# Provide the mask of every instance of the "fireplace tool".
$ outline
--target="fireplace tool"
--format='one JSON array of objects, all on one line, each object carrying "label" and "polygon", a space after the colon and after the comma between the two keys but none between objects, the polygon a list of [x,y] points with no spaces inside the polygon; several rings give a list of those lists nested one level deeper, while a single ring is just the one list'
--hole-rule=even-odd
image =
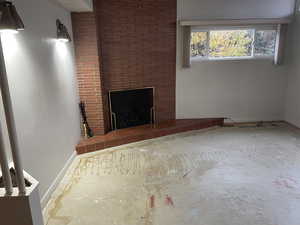
[{"label": "fireplace tool", "polygon": [[84,137],[87,138],[93,137],[94,135],[92,130],[89,126],[87,119],[85,107],[85,103],[81,101],[79,104],[79,106],[82,118],[82,124]]}]

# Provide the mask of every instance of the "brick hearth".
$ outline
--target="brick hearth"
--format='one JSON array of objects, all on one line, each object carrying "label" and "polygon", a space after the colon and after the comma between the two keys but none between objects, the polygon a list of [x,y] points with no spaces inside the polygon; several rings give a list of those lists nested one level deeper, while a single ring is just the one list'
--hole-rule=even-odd
[{"label": "brick hearth", "polygon": [[173,120],[164,122],[154,125],[147,125],[129,128],[113,131],[107,134],[94,137],[89,139],[83,140],[81,142],[76,149],[77,153],[80,154],[97,151],[98,150],[130,143],[164,136],[177,133],[194,130],[202,129],[214,126],[222,126],[224,122],[224,118],[218,118],[214,119],[201,119],[179,120]]}]

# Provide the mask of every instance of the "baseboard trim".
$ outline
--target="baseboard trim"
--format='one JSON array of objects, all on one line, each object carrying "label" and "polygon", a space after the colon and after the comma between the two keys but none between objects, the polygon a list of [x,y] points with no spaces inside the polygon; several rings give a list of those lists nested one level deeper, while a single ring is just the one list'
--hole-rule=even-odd
[{"label": "baseboard trim", "polygon": [[296,125],[290,122],[286,121],[284,122],[286,123],[292,127],[298,130],[300,129],[300,127],[299,127]]},{"label": "baseboard trim", "polygon": [[75,151],[74,151],[71,156],[67,161],[63,168],[62,169],[52,183],[46,192],[41,199],[41,205],[43,210],[46,206],[51,197],[51,196],[58,186],[60,182],[61,182],[70,166],[71,166],[72,162],[75,160],[76,156],[77,155]]},{"label": "baseboard trim", "polygon": [[285,123],[285,121],[281,120],[274,120],[272,121],[250,121],[246,122],[248,121],[242,122],[224,122],[224,126],[256,126],[257,124],[266,123]]},{"label": "baseboard trim", "polygon": [[260,123],[285,123],[294,128],[295,129],[300,130],[300,127],[299,127],[296,125],[292,123],[285,120],[276,120],[278,121],[274,120],[276,121],[264,121],[248,122],[224,122],[224,127],[228,127],[243,126],[254,126]]}]

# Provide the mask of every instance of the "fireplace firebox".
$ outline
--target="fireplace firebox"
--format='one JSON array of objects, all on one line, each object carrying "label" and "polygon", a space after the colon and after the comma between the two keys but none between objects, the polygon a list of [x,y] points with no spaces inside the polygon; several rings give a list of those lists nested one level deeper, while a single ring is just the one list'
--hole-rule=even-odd
[{"label": "fireplace firebox", "polygon": [[154,98],[154,88],[143,88],[141,89],[126,90],[116,91],[110,91],[109,94],[110,109],[111,123],[111,129],[114,130],[120,129],[142,125],[154,123],[155,121]]}]

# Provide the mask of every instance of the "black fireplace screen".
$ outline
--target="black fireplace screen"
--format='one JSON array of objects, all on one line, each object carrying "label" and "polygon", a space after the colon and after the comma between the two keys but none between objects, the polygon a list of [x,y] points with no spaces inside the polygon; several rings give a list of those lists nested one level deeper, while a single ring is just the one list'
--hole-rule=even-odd
[{"label": "black fireplace screen", "polygon": [[125,128],[147,124],[154,123],[154,104],[153,100],[154,90],[153,88],[146,88],[142,89],[119,91],[114,91],[110,92],[111,119],[111,124],[112,130]]}]

